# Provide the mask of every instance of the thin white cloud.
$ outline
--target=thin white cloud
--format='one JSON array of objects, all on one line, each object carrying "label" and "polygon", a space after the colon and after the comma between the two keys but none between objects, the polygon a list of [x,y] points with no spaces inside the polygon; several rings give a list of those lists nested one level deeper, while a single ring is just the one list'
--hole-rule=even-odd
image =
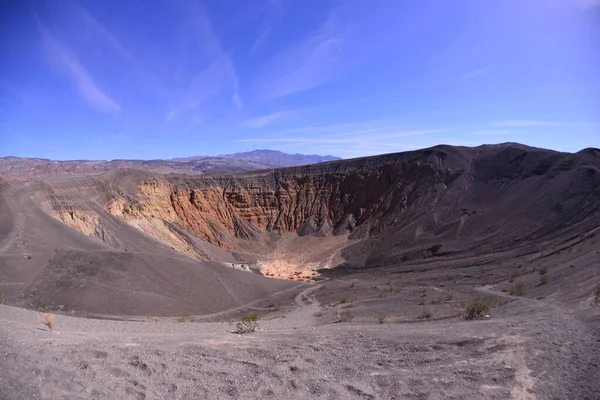
[{"label": "thin white cloud", "polygon": [[282,120],[289,117],[294,114],[294,111],[282,111],[274,113],[250,118],[244,121],[243,125],[254,128],[258,128],[266,126]]},{"label": "thin white cloud", "polygon": [[472,132],[473,134],[480,135],[499,135],[515,133],[515,132],[511,130],[499,129],[485,129],[481,130],[477,130]]},{"label": "thin white cloud", "polygon": [[471,71],[464,76],[462,80],[465,81],[473,80],[474,79],[487,75],[491,73],[495,67],[494,65],[486,65],[486,66],[475,69]]},{"label": "thin white cloud", "polygon": [[598,7],[600,7],[600,0],[578,0],[578,2],[577,2],[580,7],[586,9],[592,9]]},{"label": "thin white cloud", "polygon": [[319,137],[266,137],[236,140],[239,142],[250,143],[286,143],[309,144],[350,144],[363,145],[380,141],[397,139],[412,136],[445,132],[450,131],[440,129],[436,130],[401,131],[384,134],[374,135],[365,135],[354,133],[347,134],[345,137],[329,137],[325,136]]},{"label": "thin white cloud", "polygon": [[357,122],[342,124],[318,124],[310,126],[297,128],[287,129],[283,132],[288,133],[318,134],[337,134],[339,133],[344,134],[353,131],[359,133],[387,130],[396,129],[396,128],[388,126],[383,127],[377,126],[381,123],[378,121],[366,121],[364,122]]},{"label": "thin white cloud", "polygon": [[187,34],[185,38],[193,41],[200,49],[201,56],[209,61],[209,66],[202,70],[198,71],[186,89],[174,94],[174,100],[165,118],[166,123],[172,121],[200,107],[209,99],[225,91],[229,91],[231,103],[238,109],[243,109],[243,102],[239,87],[239,81],[231,57],[223,50],[220,42],[213,28],[208,15],[202,5],[196,2],[185,2],[186,7],[182,10],[184,14],[184,21],[183,26]]},{"label": "thin white cloud", "polygon": [[283,5],[282,1],[278,0],[270,0],[266,10],[265,17],[263,21],[256,39],[251,47],[250,53],[253,54],[260,50],[266,43],[273,29],[273,26],[281,19],[283,12]]},{"label": "thin white cloud", "polygon": [[[220,93],[223,88],[223,82],[229,80],[228,59],[217,59],[208,68],[195,76],[189,86],[186,90],[174,95],[175,99],[175,105],[171,107],[165,118],[165,122],[171,122],[203,105],[206,101]],[[233,95],[235,102],[236,92],[235,91]]]},{"label": "thin white cloud", "polygon": [[506,120],[502,121],[495,122],[491,125],[507,127],[541,127],[558,126],[565,125],[560,122],[551,121],[533,120]]},{"label": "thin white cloud", "polygon": [[167,95],[166,90],[162,82],[154,75],[145,68],[119,41],[108,29],[95,18],[82,6],[74,2],[66,1],[61,4],[67,7],[76,17],[75,19],[79,25],[77,25],[79,29],[85,29],[85,31],[91,33],[93,38],[101,43],[108,43],[118,56],[121,62],[125,64],[124,68],[127,68],[136,78],[140,78],[143,83],[144,89],[149,89],[157,95],[163,97]]},{"label": "thin white cloud", "polygon": [[92,106],[99,111],[108,112],[114,112],[121,111],[121,107],[97,86],[90,74],[80,63],[76,56],[56,40],[50,32],[45,29],[38,23],[38,28],[43,40],[44,47],[52,59],[62,70],[68,77],[81,94],[88,102]]},{"label": "thin white cloud", "polygon": [[241,109],[243,108],[243,103],[241,99],[241,97],[238,90],[235,90],[232,96],[232,101],[236,108]]},{"label": "thin white cloud", "polygon": [[342,65],[344,51],[345,37],[339,26],[336,13],[332,12],[324,25],[306,40],[284,50],[278,54],[267,63],[261,74],[257,84],[260,97],[266,99],[277,98],[312,89],[328,82],[337,76]]}]

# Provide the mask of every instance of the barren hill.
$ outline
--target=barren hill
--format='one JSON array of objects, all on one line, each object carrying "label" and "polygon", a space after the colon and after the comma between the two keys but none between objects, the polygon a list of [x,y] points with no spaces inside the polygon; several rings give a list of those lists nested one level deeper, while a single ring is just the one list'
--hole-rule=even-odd
[{"label": "barren hill", "polygon": [[[511,143],[473,148],[442,146],[412,152],[231,175],[168,175],[123,168],[100,175],[24,182],[0,179],[0,288],[8,305],[0,305],[0,352],[11,366],[0,370],[0,398],[266,398],[595,399],[600,398],[597,369],[600,358],[600,150],[586,149],[571,155]],[[232,323],[248,312],[259,316],[259,331],[246,335],[232,335]],[[53,312],[56,319],[52,332],[42,327],[40,310]]]},{"label": "barren hill", "polygon": [[[136,314],[203,313],[226,309],[290,285],[284,280],[266,280],[257,275],[220,267],[219,263],[253,269],[269,276],[304,281],[314,276],[316,270],[334,267],[357,270],[386,266],[402,269],[441,260],[454,265],[452,275],[472,277],[469,260],[478,260],[476,265],[507,257],[514,259],[596,235],[600,220],[600,158],[595,148],[572,155],[515,144],[502,144],[474,148],[442,146],[410,152],[234,175],[161,175],[129,169],[117,170],[98,176],[17,184],[2,191],[0,206],[4,222],[1,243],[2,279],[9,301],[37,307],[54,305],[77,311],[110,314]],[[499,280],[515,272],[507,269],[494,271],[488,279]]]}]

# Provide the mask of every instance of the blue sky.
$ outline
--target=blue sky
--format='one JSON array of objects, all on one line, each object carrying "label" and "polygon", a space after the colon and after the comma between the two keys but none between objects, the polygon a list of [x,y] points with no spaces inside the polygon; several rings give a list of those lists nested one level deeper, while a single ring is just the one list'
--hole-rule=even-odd
[{"label": "blue sky", "polygon": [[10,155],[62,159],[164,158],[204,154],[212,155],[263,148],[299,153],[335,154],[344,158],[416,149],[437,144],[475,145],[511,141],[565,151],[577,151],[586,147],[600,147],[600,1],[596,0],[431,0],[185,0],[9,1],[2,1],[0,45],[0,156]]}]

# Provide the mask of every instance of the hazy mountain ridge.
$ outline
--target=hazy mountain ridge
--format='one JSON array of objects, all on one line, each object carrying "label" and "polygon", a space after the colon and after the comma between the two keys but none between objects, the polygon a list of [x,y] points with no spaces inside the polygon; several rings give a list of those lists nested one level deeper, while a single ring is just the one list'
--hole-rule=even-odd
[{"label": "hazy mountain ridge", "polygon": [[125,159],[105,160],[76,160],[60,161],[41,158],[9,157],[0,157],[0,176],[18,179],[55,178],[59,177],[93,175],[105,173],[115,169],[128,168],[160,173],[208,174],[219,173],[233,173],[272,168],[305,165],[342,159],[328,155],[324,156],[314,155],[291,154],[270,150],[254,150],[256,151],[215,156],[193,156],[185,158],[145,160],[129,160]]},{"label": "hazy mountain ridge", "polygon": [[[311,154],[310,155],[297,153],[291,154],[275,150],[261,149],[253,150],[253,151],[219,155],[215,158],[238,159],[274,167],[281,166],[298,166],[330,161],[341,160],[341,158],[336,156]],[[197,161],[216,157],[200,156],[190,156],[192,157],[170,159],[170,161],[183,162]]]}]

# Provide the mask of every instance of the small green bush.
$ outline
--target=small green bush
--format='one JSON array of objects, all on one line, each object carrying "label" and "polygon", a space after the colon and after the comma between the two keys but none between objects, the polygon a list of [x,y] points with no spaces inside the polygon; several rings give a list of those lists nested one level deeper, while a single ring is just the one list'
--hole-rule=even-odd
[{"label": "small green bush", "polygon": [[346,297],[342,297],[339,299],[339,303],[341,304],[345,304],[347,302],[347,298]]},{"label": "small green bush", "polygon": [[259,318],[257,313],[248,314],[242,315],[241,320],[236,323],[236,328],[235,333],[239,334],[243,334],[255,332],[258,328],[258,322],[257,322]]},{"label": "small green bush", "polygon": [[513,285],[509,287],[508,291],[510,295],[521,296],[523,296],[525,292],[525,286],[523,282],[522,281],[518,281]]},{"label": "small green bush", "polygon": [[382,313],[380,314],[379,314],[377,318],[379,323],[382,324],[386,322],[387,318],[388,317],[384,314]]},{"label": "small green bush", "polygon": [[4,292],[3,292],[1,288],[0,291],[0,304],[5,304]]},{"label": "small green bush", "polygon": [[489,306],[484,302],[478,301],[479,302],[474,302],[467,306],[465,312],[465,319],[470,320],[481,319],[485,317],[489,310]]},{"label": "small green bush", "polygon": [[595,298],[595,302],[598,303],[600,302],[600,288],[598,288],[594,293]]},{"label": "small green bush", "polygon": [[540,268],[539,273],[541,275],[546,275],[548,271],[548,267],[546,266]]},{"label": "small green bush", "polygon": [[255,322],[259,320],[259,318],[258,313],[252,313],[248,314],[242,315],[241,320],[244,322]]}]

